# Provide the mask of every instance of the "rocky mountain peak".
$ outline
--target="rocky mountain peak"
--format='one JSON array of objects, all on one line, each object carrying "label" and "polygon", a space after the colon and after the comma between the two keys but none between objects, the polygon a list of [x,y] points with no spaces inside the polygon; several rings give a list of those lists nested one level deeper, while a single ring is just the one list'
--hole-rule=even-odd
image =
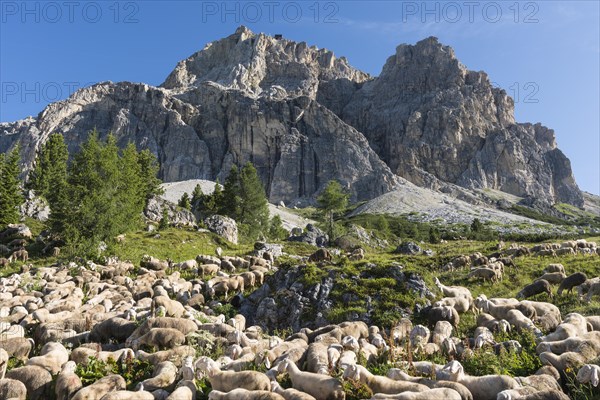
[{"label": "rocky mountain peak", "polygon": [[31,168],[36,151],[52,132],[63,133],[70,150],[75,151],[94,127],[102,136],[112,131],[123,146],[130,141],[155,153],[161,165],[160,177],[168,182],[192,179],[224,179],[233,164],[255,163],[271,202],[302,203],[311,201],[331,179],[336,179],[351,191],[353,200],[367,200],[408,184],[404,178],[419,186],[450,192],[459,190],[489,188],[524,197],[536,197],[548,203],[564,202],[581,206],[584,199],[574,180],[569,161],[557,147],[554,132],[539,124],[517,123],[514,118],[514,103],[504,90],[492,86],[486,72],[469,70],[461,64],[451,48],[431,36],[413,45],[401,44],[386,62],[379,77],[373,77],[352,67],[344,57],[337,57],[331,51],[281,37],[274,37],[240,26],[232,35],[207,44],[204,49],[179,62],[160,87],[128,82],[104,82],[76,92],[69,99],[51,104],[35,118],[0,125],[0,151],[5,151],[20,142],[23,150],[24,170]]},{"label": "rocky mountain peak", "polygon": [[336,58],[333,52],[307,45],[306,42],[296,42],[282,38],[277,38],[260,33],[256,34],[244,26],[240,26],[233,34],[223,39],[207,44],[203,50],[180,62],[161,86],[168,89],[184,91],[197,86],[204,82],[213,82],[231,90],[238,90],[251,97],[255,97],[275,92],[281,97],[291,98],[301,96],[315,98],[320,82],[343,78],[356,82],[362,82],[369,79],[369,75],[350,66],[345,58]]}]

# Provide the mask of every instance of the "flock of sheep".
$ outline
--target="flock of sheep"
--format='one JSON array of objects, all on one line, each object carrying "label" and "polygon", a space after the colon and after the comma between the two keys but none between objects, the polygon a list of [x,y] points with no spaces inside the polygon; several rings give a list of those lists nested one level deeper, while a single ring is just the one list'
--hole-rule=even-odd
[{"label": "flock of sheep", "polygon": [[[275,258],[268,252],[260,257],[203,256],[177,263],[144,256],[138,269],[131,263],[111,259],[107,266],[90,263],[33,268],[24,264],[22,273],[0,279],[0,399],[115,400],[193,400],[200,396],[195,380],[207,378],[212,389],[208,399],[251,400],[255,399],[326,400],[346,399],[345,381],[359,382],[373,392],[372,399],[440,399],[457,400],[568,399],[559,382],[566,371],[575,371],[578,382],[599,387],[600,367],[592,363],[600,357],[600,316],[564,315],[551,303],[523,299],[545,292],[552,298],[552,285],[559,285],[558,294],[584,297],[588,301],[600,293],[600,278],[569,270],[569,276],[561,264],[548,264],[539,279],[521,290],[516,298],[473,297],[468,287],[448,286],[434,279],[442,298],[424,310],[430,326],[415,325],[406,317],[388,331],[355,320],[312,330],[305,328],[284,338],[268,334],[259,326],[246,326],[246,319],[239,314],[229,320],[213,311],[219,299],[224,300],[245,289],[263,284],[265,277],[275,269]],[[537,351],[543,367],[530,376],[514,377],[502,375],[473,376],[466,374],[460,362],[481,348],[490,346],[494,351],[521,351],[521,344],[514,340],[496,342],[495,333],[512,329],[533,331],[537,339]],[[512,266],[513,258],[531,251],[561,253],[563,249],[596,251],[596,245],[580,240],[541,248],[513,247],[487,257],[479,254],[457,257],[447,268],[470,268],[469,277],[494,280],[501,279],[504,269]],[[77,366],[85,366],[93,360],[142,360],[154,365],[152,376],[128,388],[124,377],[112,373],[85,387],[76,372]],[[444,355],[451,361],[445,365],[419,361],[397,361],[385,376],[373,374],[368,368],[383,359],[406,360],[419,353]],[[472,338],[457,338],[455,330],[463,313],[476,313],[477,327]],[[199,343],[219,344],[224,354],[214,359],[202,354]],[[10,359],[19,360],[24,366],[8,369]],[[288,375],[291,388],[282,388],[282,375]],[[182,279],[182,271],[195,279]]]}]

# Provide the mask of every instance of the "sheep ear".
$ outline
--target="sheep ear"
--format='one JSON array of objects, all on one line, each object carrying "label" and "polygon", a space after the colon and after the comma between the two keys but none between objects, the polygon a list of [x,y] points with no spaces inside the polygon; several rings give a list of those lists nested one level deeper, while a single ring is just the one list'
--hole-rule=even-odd
[{"label": "sheep ear", "polygon": [[600,369],[598,368],[592,368],[592,375],[590,381],[591,382],[593,387],[597,387],[599,385],[600,381]]}]

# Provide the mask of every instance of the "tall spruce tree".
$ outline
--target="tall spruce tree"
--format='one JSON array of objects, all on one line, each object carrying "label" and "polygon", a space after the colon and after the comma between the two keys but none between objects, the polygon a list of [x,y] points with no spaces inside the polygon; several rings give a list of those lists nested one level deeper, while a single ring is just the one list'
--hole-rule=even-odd
[{"label": "tall spruce tree", "polygon": [[160,167],[156,158],[147,148],[138,153],[138,159],[141,169],[141,178],[145,185],[145,191],[148,199],[149,198],[154,195],[159,195],[165,193],[161,186],[162,181],[158,178],[158,174]]},{"label": "tall spruce tree", "polygon": [[20,159],[20,147],[18,144],[13,150],[0,158],[0,180],[2,183],[0,186],[0,229],[9,224],[18,222],[20,216],[18,207],[23,203],[23,195],[21,190],[19,177],[20,171],[19,165]]},{"label": "tall spruce tree", "polygon": [[204,195],[201,187],[198,183],[194,188],[193,193],[192,191],[191,205],[193,210],[197,209],[199,205],[202,200]]},{"label": "tall spruce tree", "polygon": [[251,238],[255,238],[260,232],[267,234],[269,227],[269,216],[268,203],[262,183],[255,168],[252,163],[248,162],[241,170],[239,179],[240,185],[240,194],[241,202],[240,207],[239,222],[246,225],[248,229],[248,234]]},{"label": "tall spruce tree", "polygon": [[240,219],[242,198],[241,197],[240,176],[238,168],[234,163],[231,168],[229,174],[224,183],[223,198],[220,209],[220,213],[236,220]]},{"label": "tall spruce tree", "polygon": [[37,195],[45,197],[50,204],[54,203],[60,191],[66,183],[67,171],[67,165],[69,154],[62,134],[57,133],[50,135],[48,140],[42,147],[37,156],[34,169],[29,177],[28,187],[36,191]]},{"label": "tall spruce tree", "polygon": [[317,198],[317,202],[325,216],[327,221],[330,240],[333,240],[334,230],[334,218],[337,213],[343,210],[347,207],[349,195],[344,191],[341,185],[338,181],[332,180],[327,185],[321,194]]},{"label": "tall spruce tree", "polygon": [[191,205],[190,198],[187,192],[184,192],[184,193],[178,202],[178,206],[188,210],[191,210]]}]

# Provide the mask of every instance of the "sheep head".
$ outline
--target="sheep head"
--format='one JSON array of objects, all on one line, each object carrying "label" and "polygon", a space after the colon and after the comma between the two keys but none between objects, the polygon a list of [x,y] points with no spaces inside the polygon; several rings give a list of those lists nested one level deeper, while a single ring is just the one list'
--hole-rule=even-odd
[{"label": "sheep head", "polygon": [[359,381],[361,376],[360,371],[357,365],[349,365],[345,370],[343,374],[343,378],[346,379],[350,379]]},{"label": "sheep head", "polygon": [[600,367],[596,365],[586,364],[579,369],[577,376],[577,380],[581,383],[585,384],[586,383],[591,383],[593,387],[597,387],[600,383]]}]

